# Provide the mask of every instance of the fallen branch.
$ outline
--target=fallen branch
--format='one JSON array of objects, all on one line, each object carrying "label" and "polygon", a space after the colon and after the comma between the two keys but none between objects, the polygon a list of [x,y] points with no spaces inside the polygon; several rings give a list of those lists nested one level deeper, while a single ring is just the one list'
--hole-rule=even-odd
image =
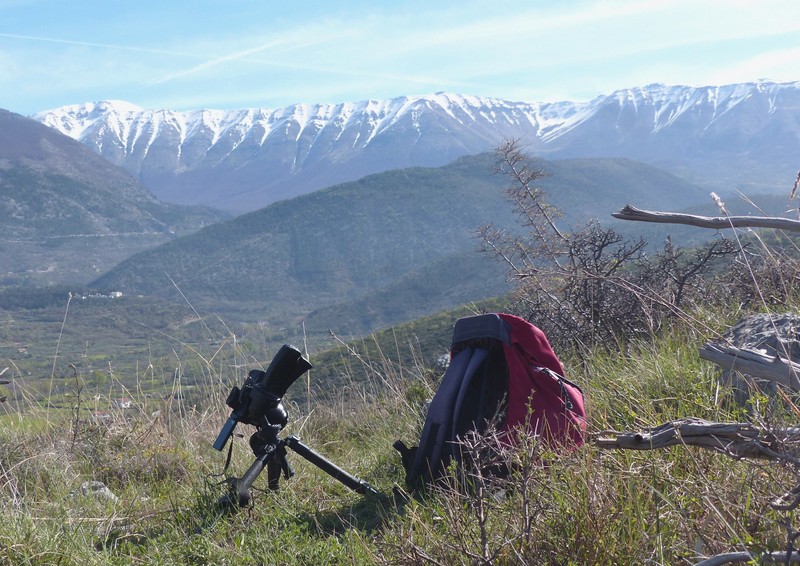
[{"label": "fallen branch", "polygon": [[767,431],[746,423],[717,423],[694,418],[689,418],[669,422],[638,432],[626,432],[606,431],[599,434],[593,443],[600,448],[611,449],[653,450],[677,445],[686,446],[695,446],[720,452],[736,458],[755,458],[773,460],[784,460],[800,464],[794,453],[788,452],[785,447],[792,443],[800,443],[800,427]]},{"label": "fallen branch", "polygon": [[[699,447],[714,450],[736,458],[755,458],[787,461],[797,465],[800,461],[789,448],[800,441],[800,426],[777,430],[765,430],[748,423],[718,423],[696,418],[688,418],[668,422],[639,432],[626,432],[606,431],[599,434],[593,443],[600,448],[650,450],[678,445]],[[800,554],[795,552],[783,553],[778,552],[759,555],[745,551],[716,555],[698,562],[694,566],[713,566],[730,563],[747,562],[758,559],[763,563],[800,563]],[[800,505],[800,484],[792,490],[773,501],[771,505],[777,511],[792,511]]]},{"label": "fallen branch", "polygon": [[722,346],[712,343],[708,343],[699,350],[699,357],[711,362],[727,370],[737,371],[751,376],[770,380],[794,390],[800,390],[800,364],[775,356],[771,356],[756,350],[742,349],[732,346]]},{"label": "fallen branch", "polygon": [[618,212],[612,213],[613,217],[623,220],[663,223],[682,224],[706,228],[720,229],[741,227],[770,228],[800,232],[800,221],[779,217],[737,216],[712,217],[679,213],[651,211],[636,208],[631,205],[627,205]]}]

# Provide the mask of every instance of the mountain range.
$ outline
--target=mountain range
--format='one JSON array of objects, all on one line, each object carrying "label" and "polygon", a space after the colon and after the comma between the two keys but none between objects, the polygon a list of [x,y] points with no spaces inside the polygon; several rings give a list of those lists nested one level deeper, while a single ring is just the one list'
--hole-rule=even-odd
[{"label": "mountain range", "polygon": [[[647,228],[656,245],[676,229],[613,221],[609,215],[627,203],[657,209],[683,209],[706,201],[709,190],[733,179],[782,192],[780,207],[794,177],[797,142],[797,84],[758,84],[716,88],[644,87],[586,103],[529,104],[444,94],[327,107],[297,105],[282,111],[194,112],[145,111],[120,102],[69,107],[30,118],[0,111],[0,187],[4,236],[0,241],[0,261],[8,308],[42,300],[31,285],[84,284],[102,292],[119,291],[136,304],[140,327],[163,327],[147,318],[173,312],[187,304],[241,326],[236,335],[258,341],[294,340],[325,336],[330,328],[340,335],[355,336],[444,309],[503,294],[510,288],[503,265],[478,251],[477,229],[486,222],[507,230],[517,229],[517,217],[502,191],[507,180],[492,174],[495,145],[510,137],[521,138],[530,153],[548,156],[536,163],[549,174],[539,182],[549,201],[565,211],[564,226],[577,225],[594,216],[631,236]],[[205,203],[216,208],[200,208],[179,203]],[[51,318],[58,319],[63,304],[56,304]],[[230,213],[260,207],[233,218]]]},{"label": "mountain range", "polygon": [[297,104],[280,109],[204,110],[191,111],[145,110],[125,102],[113,101],[67,106],[35,114],[32,118],[80,141],[107,160],[126,169],[163,201],[182,204],[202,204],[238,213],[255,210],[271,203],[381,171],[417,166],[438,167],[465,155],[489,151],[508,138],[520,139],[531,154],[547,159],[621,157],[642,161],[724,192],[736,189],[751,193],[785,191],[797,172],[800,133],[800,83],[760,82],[710,87],[652,85],[618,91],[587,102],[518,102],[446,93],[336,104]]},{"label": "mountain range", "polygon": [[[78,142],[38,122],[8,112],[0,115],[0,187],[4,192],[5,241],[0,242],[0,263],[8,266],[2,284],[87,284],[99,289],[175,301],[190,300],[196,307],[242,320],[263,322],[272,328],[295,326],[302,320],[311,334],[335,328],[341,333],[363,333],[441,309],[502,294],[509,289],[503,266],[478,251],[477,229],[488,222],[502,229],[516,229],[516,215],[502,192],[507,180],[492,173],[495,157],[490,153],[465,156],[442,166],[393,169],[275,203],[229,220],[209,209],[161,203],[127,172]],[[592,217],[612,223],[611,213],[628,203],[651,208],[683,208],[707,200],[707,189],[647,164],[624,158],[570,158],[537,162],[547,174],[539,183],[552,203],[565,211],[564,226],[577,225]],[[616,229],[630,233],[643,226],[617,222]]]}]

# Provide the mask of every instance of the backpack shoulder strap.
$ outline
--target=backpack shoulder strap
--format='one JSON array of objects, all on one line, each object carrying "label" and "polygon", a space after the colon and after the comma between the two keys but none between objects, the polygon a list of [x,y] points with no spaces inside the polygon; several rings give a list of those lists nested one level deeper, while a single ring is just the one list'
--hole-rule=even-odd
[{"label": "backpack shoulder strap", "polygon": [[414,460],[407,474],[407,482],[409,486],[416,486],[422,481],[428,481],[440,473],[452,455],[455,432],[453,428],[454,415],[461,390],[468,386],[481,364],[487,358],[487,351],[480,348],[467,348],[455,355],[430,405],[418,447],[414,455]]}]

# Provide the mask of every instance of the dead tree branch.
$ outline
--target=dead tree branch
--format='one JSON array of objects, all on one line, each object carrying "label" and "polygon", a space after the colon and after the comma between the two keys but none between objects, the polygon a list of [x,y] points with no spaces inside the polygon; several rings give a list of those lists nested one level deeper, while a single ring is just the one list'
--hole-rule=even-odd
[{"label": "dead tree branch", "polygon": [[727,370],[737,371],[751,376],[769,380],[794,390],[800,390],[800,364],[795,363],[777,356],[771,356],[757,350],[743,349],[732,346],[722,347],[716,344],[709,343],[698,350],[700,358],[707,360]]},{"label": "dead tree branch", "polygon": [[767,431],[746,423],[717,423],[695,418],[690,418],[667,422],[656,427],[637,432],[626,432],[606,431],[599,434],[593,443],[600,448],[611,449],[653,450],[677,445],[686,446],[695,446],[720,452],[736,458],[755,458],[773,460],[782,460],[800,463],[795,455],[784,450],[787,444],[800,442],[800,427]]},{"label": "dead tree branch", "polygon": [[[766,430],[747,423],[718,423],[696,418],[688,418],[673,421],[637,432],[623,432],[609,431],[601,432],[593,442],[598,448],[615,449],[650,450],[679,445],[684,446],[695,446],[716,451],[735,458],[753,458],[787,462],[795,466],[799,464],[797,445],[800,440],[800,427]],[[791,551],[787,553],[774,553],[757,556],[747,552],[729,553],[713,556],[699,562],[695,566],[710,566],[738,562],[748,562],[757,557],[766,563],[794,563],[800,561],[800,554]],[[790,491],[774,500],[771,505],[776,511],[791,511],[800,506],[800,484]]]},{"label": "dead tree branch", "polygon": [[800,232],[800,221],[779,217],[737,216],[712,217],[679,213],[643,210],[629,205],[627,205],[618,212],[612,213],[613,217],[623,220],[662,223],[682,224],[706,228],[721,229],[742,227],[765,228],[774,228],[789,231]]}]

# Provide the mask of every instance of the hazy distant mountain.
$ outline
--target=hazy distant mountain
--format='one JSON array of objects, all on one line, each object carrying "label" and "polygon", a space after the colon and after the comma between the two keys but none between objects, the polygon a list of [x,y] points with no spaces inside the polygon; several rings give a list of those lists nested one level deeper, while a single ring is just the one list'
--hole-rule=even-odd
[{"label": "hazy distant mountain", "polygon": [[126,171],[110,163],[74,140],[23,116],[0,110],[0,226],[2,230],[0,241],[0,284],[18,283],[87,282],[131,254],[156,245],[220,219],[219,212],[161,204]]},{"label": "hazy distant mountain", "polygon": [[709,181],[724,189],[738,188],[753,192],[785,191],[797,172],[800,138],[800,82],[779,84],[765,82],[714,87],[694,87],[654,85],[620,91],[585,102],[529,103],[443,93],[432,95],[329,105],[295,105],[277,110],[255,109],[232,111],[199,110],[192,112],[145,110],[120,101],[68,106],[34,115],[35,119],[80,141],[110,161],[127,169],[162,200],[178,203],[199,203],[232,210],[253,210],[272,202],[380,171],[415,166],[440,166],[464,155],[489,151],[507,138],[521,138],[532,153],[545,158],[625,157],[652,164],[691,179]]},{"label": "hazy distant mountain", "polygon": [[[508,291],[504,265],[478,252],[477,229],[488,222],[505,229],[516,227],[516,217],[502,190],[506,180],[491,173],[492,157],[486,154],[462,158],[444,167],[393,170],[270,205],[129,258],[94,283],[102,288],[179,300],[185,297],[196,307],[231,314],[237,319],[262,321],[271,328],[294,327],[303,319],[310,334],[333,328],[340,334],[361,334],[377,328]],[[704,190],[652,167],[625,159],[543,161],[542,167],[552,175],[541,182],[552,202],[568,211],[564,223],[575,223],[592,215],[607,219],[629,199],[650,207],[665,207],[678,202],[699,202]]]}]

